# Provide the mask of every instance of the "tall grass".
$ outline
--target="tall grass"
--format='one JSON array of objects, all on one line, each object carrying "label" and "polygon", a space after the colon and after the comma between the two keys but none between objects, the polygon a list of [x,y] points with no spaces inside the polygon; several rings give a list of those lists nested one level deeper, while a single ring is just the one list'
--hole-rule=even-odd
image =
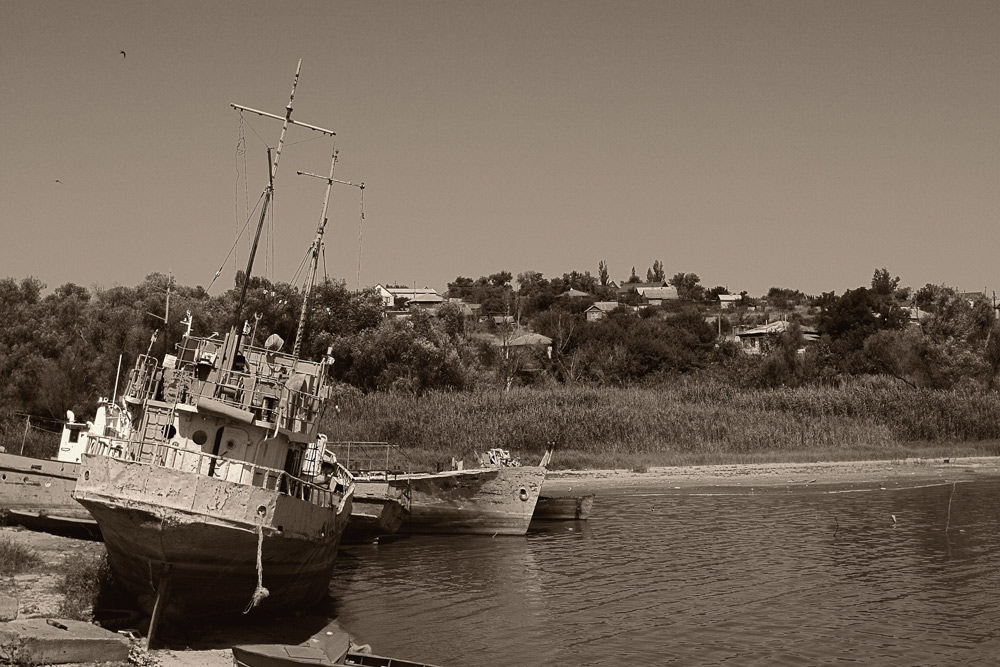
[{"label": "tall grass", "polygon": [[58,587],[62,597],[59,610],[60,616],[77,620],[92,621],[95,607],[107,588],[111,586],[110,568],[105,554],[95,557],[67,559],[64,566],[63,577]]},{"label": "tall grass", "polygon": [[31,548],[13,541],[9,536],[2,536],[0,540],[0,575],[7,576],[22,573],[41,565],[43,559]]},{"label": "tall grass", "polygon": [[670,385],[636,388],[578,387],[515,388],[511,391],[440,392],[423,395],[347,393],[339,398],[340,414],[327,417],[323,425],[331,440],[383,440],[397,445],[425,470],[452,457],[470,459],[493,446],[512,450],[526,463],[533,463],[550,445],[556,448],[554,467],[626,467],[707,462],[900,457],[919,452],[997,453],[995,441],[1000,440],[1000,399],[997,395],[915,389],[876,379],[862,379],[838,388],[818,387],[744,391],[706,377],[688,377]]}]

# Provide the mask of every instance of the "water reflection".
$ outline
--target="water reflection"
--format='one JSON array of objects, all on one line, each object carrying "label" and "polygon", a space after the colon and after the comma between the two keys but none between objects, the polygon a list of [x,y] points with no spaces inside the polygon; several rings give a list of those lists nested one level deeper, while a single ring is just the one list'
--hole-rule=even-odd
[{"label": "water reflection", "polygon": [[342,553],[333,591],[340,624],[386,653],[447,665],[783,665],[865,663],[881,665],[994,664],[1000,648],[997,630],[1000,613],[994,601],[1000,553],[1000,486],[992,480],[894,490],[873,488],[840,493],[818,488],[738,495],[654,493],[599,496],[589,522],[554,522],[534,527],[525,538],[415,536],[374,547],[351,548]]}]

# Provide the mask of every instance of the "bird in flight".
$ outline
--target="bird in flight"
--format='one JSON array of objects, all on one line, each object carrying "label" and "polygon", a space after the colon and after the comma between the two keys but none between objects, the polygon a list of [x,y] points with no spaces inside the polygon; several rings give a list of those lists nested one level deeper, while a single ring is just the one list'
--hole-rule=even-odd
[{"label": "bird in flight", "polygon": [[120,52],[123,57],[123,59],[126,58],[126,52],[123,50],[120,51]]},{"label": "bird in flight", "polygon": [[62,184],[62,181],[58,179],[55,179],[54,182],[60,184]]}]

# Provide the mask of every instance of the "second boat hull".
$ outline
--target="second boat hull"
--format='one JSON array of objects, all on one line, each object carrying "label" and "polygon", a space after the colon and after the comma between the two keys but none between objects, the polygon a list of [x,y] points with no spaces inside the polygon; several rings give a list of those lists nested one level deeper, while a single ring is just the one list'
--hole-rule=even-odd
[{"label": "second boat hull", "polygon": [[525,466],[521,467],[498,467],[431,473],[398,475],[386,480],[374,481],[356,480],[356,496],[362,498],[374,496],[396,499],[409,511],[400,533],[523,535],[527,532],[546,472],[543,466]]}]

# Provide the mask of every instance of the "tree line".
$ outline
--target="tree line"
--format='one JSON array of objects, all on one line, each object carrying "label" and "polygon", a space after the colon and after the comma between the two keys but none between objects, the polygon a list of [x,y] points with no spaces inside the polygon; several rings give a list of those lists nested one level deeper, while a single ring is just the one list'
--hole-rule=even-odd
[{"label": "tree line", "polygon": [[[838,295],[832,292],[811,296],[794,289],[774,287],[758,298],[747,295],[732,310],[721,310],[716,295],[729,293],[726,287],[705,288],[696,274],[679,272],[669,278],[658,260],[646,273],[646,283],[664,282],[676,287],[679,298],[644,308],[636,292],[618,294],[602,261],[596,275],[574,271],[550,279],[533,270],[514,275],[505,270],[475,279],[459,277],[447,285],[449,301],[432,311],[413,307],[405,317],[387,317],[375,290],[349,291],[342,281],[324,280],[312,293],[308,331],[297,332],[303,292],[291,284],[251,278],[241,319],[236,322],[235,307],[245,279],[239,273],[233,288],[213,297],[204,288],[179,285],[169,277],[155,272],[134,287],[85,288],[68,282],[46,294],[44,285],[34,278],[0,280],[0,397],[6,410],[60,419],[68,409],[91,415],[100,396],[109,396],[139,355],[169,353],[190,324],[193,335],[206,336],[245,325],[256,343],[277,332],[290,348],[297,335],[303,335],[302,356],[316,358],[330,348],[335,358],[334,373],[346,391],[422,393],[440,389],[458,391],[526,385],[653,386],[697,373],[736,388],[835,386],[849,378],[877,374],[909,387],[992,392],[1000,369],[1000,332],[991,300],[942,285],[907,288],[884,268],[875,271],[871,283]],[[732,333],[780,317],[792,325],[773,337],[760,355],[743,354]],[[619,301],[621,306],[602,319],[589,322],[584,313],[596,301]],[[519,335],[529,331],[549,338],[552,344],[515,345]],[[634,268],[623,287],[641,282]],[[806,345],[806,332],[818,331],[818,340]]]}]

